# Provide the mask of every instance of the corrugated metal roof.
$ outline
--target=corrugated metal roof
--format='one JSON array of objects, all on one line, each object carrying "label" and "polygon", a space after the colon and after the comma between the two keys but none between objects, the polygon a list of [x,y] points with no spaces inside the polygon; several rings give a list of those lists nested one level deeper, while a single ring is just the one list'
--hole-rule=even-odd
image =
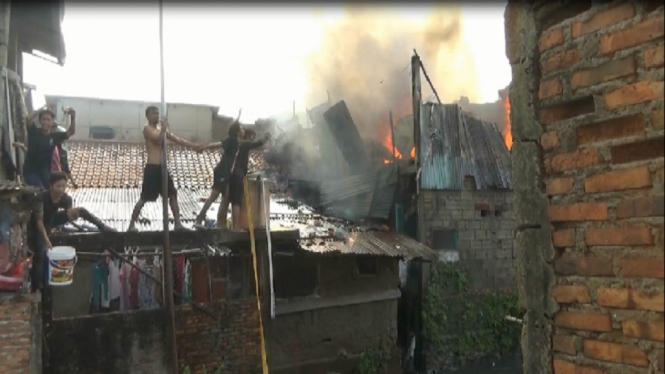
[{"label": "corrugated metal roof", "polygon": [[378,174],[370,211],[369,213],[369,217],[386,219],[389,217],[395,198],[397,186],[397,173],[395,169],[391,167],[380,171]]},{"label": "corrugated metal roof", "polygon": [[414,240],[399,234],[392,232],[371,231],[367,232],[349,233],[347,241],[341,241],[329,239],[301,239],[300,244],[301,248],[306,251],[320,254],[365,255],[395,257],[400,257],[408,259],[419,258],[429,260],[436,258],[436,253],[424,245]]},{"label": "corrugated metal roof", "polygon": [[[79,141],[71,140],[67,143],[69,148],[69,162],[73,177],[80,187],[97,188],[141,188],[143,171],[146,160],[145,144],[132,142],[100,141]],[[170,173],[178,190],[187,189],[192,190],[209,189],[212,184],[213,170],[220,158],[220,150],[209,150],[199,154],[189,149],[175,145],[170,144],[168,148]],[[263,167],[262,150],[251,152],[250,161],[250,172]]]},{"label": "corrugated metal roof", "polygon": [[474,176],[478,189],[512,189],[510,154],[501,134],[495,124],[482,121],[462,111],[457,104],[442,104],[427,103],[422,105],[420,128],[421,133],[420,152],[422,158],[421,188],[427,190],[462,190],[465,175]]}]

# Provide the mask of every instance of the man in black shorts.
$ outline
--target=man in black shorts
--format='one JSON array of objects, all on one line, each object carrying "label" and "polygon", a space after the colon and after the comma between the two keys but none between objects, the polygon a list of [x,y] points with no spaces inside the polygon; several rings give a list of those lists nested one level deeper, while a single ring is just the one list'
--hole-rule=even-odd
[{"label": "man in black shorts", "polygon": [[196,219],[196,226],[200,228],[207,211],[220,194],[222,194],[222,202],[218,211],[217,228],[226,228],[229,202],[232,206],[232,230],[239,230],[238,222],[240,207],[242,206],[244,197],[243,178],[247,173],[249,154],[251,150],[263,146],[269,138],[269,133],[264,140],[255,141],[255,133],[250,130],[246,132],[237,120],[229,129],[228,138],[223,142],[212,143],[199,148],[200,150],[218,148],[223,148],[222,157],[214,170],[212,191]]},{"label": "man in black shorts", "polygon": [[[144,171],[141,195],[133,211],[128,231],[133,232],[138,231],[135,224],[145,203],[156,201],[162,192],[162,170],[161,149],[163,140],[165,134],[168,140],[185,147],[201,151],[199,146],[174,135],[167,129],[169,125],[167,120],[159,121],[159,110],[156,106],[151,106],[146,109],[145,115],[148,121],[143,130],[147,154],[147,160]],[[169,203],[173,214],[175,227],[176,230],[180,230],[185,229],[181,222],[179,209],[177,199],[177,193],[171,176],[167,172],[167,183]]]}]

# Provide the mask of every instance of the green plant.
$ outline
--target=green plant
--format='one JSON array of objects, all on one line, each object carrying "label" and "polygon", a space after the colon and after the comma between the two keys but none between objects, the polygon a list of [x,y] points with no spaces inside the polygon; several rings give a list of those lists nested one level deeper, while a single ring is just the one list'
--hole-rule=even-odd
[{"label": "green plant", "polygon": [[432,275],[424,301],[423,312],[424,331],[429,357],[438,367],[458,365],[473,359],[493,354],[500,354],[518,347],[520,336],[520,325],[505,319],[506,316],[521,316],[516,292],[498,293],[483,295],[471,295],[467,288],[467,279],[464,271],[458,263],[448,263],[438,262],[432,264]]},{"label": "green plant", "polygon": [[191,371],[189,367],[190,366],[186,366],[184,370],[183,369],[183,374],[190,374],[191,372]]},{"label": "green plant", "polygon": [[358,369],[360,374],[379,374],[387,372],[387,366],[390,359],[390,355],[387,351],[380,349],[372,349],[365,351],[361,354],[360,359],[359,367]]}]

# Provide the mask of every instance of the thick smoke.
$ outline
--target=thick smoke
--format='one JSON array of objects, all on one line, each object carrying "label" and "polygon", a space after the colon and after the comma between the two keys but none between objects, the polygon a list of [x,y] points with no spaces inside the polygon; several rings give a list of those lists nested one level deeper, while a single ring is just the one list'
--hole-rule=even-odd
[{"label": "thick smoke", "polygon": [[[307,104],[311,107],[326,100],[326,91],[329,91],[333,103],[341,100],[345,101],[363,137],[372,137],[378,140],[383,139],[388,131],[388,111],[392,109],[395,123],[405,115],[411,114],[411,71],[410,62],[414,47],[418,52],[443,102],[452,102],[462,96],[468,96],[473,102],[477,97],[477,85],[474,64],[462,40],[461,11],[448,5],[432,10],[423,24],[416,24],[400,17],[399,11],[353,8],[347,9],[344,19],[325,30],[322,44],[318,52],[312,55],[308,63],[309,91]],[[422,82],[424,100],[433,97],[424,76]]]}]

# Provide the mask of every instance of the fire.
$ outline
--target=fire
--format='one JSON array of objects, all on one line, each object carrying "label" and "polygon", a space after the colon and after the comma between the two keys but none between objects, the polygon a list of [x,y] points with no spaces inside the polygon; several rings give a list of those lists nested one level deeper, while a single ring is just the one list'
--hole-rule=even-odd
[{"label": "fire", "polygon": [[[392,134],[389,132],[385,138],[384,136],[384,139],[382,143],[387,150],[392,154],[393,150]],[[397,149],[398,148],[394,148],[394,155],[396,159],[402,159],[402,155],[400,153]]]},{"label": "fire", "polygon": [[412,148],[410,152],[410,157],[413,159],[415,159],[416,155],[416,151],[415,146],[413,147]]},{"label": "fire", "polygon": [[505,124],[503,132],[504,141],[509,150],[512,148],[513,142],[512,136],[511,129],[510,110],[511,112],[509,97],[510,96],[506,95],[502,98],[505,114]]}]

